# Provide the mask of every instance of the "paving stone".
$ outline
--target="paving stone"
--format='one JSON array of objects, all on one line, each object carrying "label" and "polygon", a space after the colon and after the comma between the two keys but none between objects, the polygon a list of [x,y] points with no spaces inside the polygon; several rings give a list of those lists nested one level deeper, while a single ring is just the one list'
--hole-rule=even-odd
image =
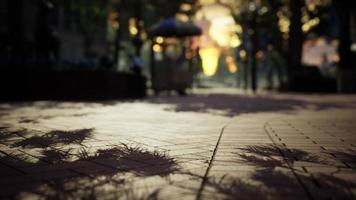
[{"label": "paving stone", "polygon": [[[79,199],[88,199],[89,195],[93,195],[99,199],[143,199],[150,197],[158,199],[204,199],[308,199],[308,191],[314,199],[332,198],[337,199],[354,199],[356,175],[355,171],[356,131],[355,117],[356,105],[356,96],[276,94],[270,95],[260,94],[253,96],[232,92],[225,94],[223,90],[211,91],[199,93],[186,97],[151,97],[141,101],[80,103],[82,102],[30,102],[23,104],[0,104],[0,113],[7,113],[1,117],[0,127],[4,127],[0,133],[0,197],[17,199],[42,198],[57,196],[65,198],[72,194]],[[34,142],[30,145],[21,145],[25,139],[43,137],[52,131],[72,131],[81,129],[93,129],[92,135],[78,138],[67,138],[64,143],[53,142],[50,146],[40,141]],[[133,152],[123,148],[123,144],[129,147],[139,147],[140,151]],[[203,105],[200,110],[195,109],[194,102]],[[11,111],[1,110],[10,107]]]}]

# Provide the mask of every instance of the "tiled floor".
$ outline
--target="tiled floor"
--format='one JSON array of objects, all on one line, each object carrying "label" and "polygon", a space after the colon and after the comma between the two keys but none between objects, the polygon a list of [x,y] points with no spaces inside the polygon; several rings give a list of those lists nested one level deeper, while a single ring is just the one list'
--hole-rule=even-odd
[{"label": "tiled floor", "polygon": [[0,199],[48,199],[52,198],[63,199],[250,199],[355,199],[356,187],[356,96],[328,95],[262,94],[256,96],[243,94],[229,90],[207,90],[185,97],[152,97],[142,101],[72,102],[52,102],[0,103]]}]

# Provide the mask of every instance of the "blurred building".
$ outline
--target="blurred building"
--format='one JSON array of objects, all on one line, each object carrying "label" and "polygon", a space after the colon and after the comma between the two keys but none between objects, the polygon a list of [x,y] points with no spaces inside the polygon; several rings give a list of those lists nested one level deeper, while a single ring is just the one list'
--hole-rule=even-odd
[{"label": "blurred building", "polygon": [[[57,61],[72,63],[82,63],[94,62],[101,57],[108,55],[108,43],[106,39],[106,19],[104,18],[97,24],[94,32],[90,33],[90,47],[88,45],[88,41],[80,27],[85,25],[87,19],[82,18],[79,14],[69,10],[57,0],[56,6],[45,0],[0,0],[0,66],[27,65],[36,65],[39,42],[38,37],[44,37],[38,31],[43,32],[47,31],[39,28],[40,24],[47,26],[51,33],[58,43],[58,56],[50,55],[50,58]],[[90,48],[90,54],[87,49]],[[44,11],[43,9],[49,9]],[[43,8],[45,6],[48,8]]]}]

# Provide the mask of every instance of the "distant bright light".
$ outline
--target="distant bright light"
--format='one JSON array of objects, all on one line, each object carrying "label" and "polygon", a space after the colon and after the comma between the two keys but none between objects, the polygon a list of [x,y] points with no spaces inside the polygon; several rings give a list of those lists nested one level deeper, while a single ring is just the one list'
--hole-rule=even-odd
[{"label": "distant bright light", "polygon": [[238,68],[236,64],[235,65],[235,61],[233,57],[231,56],[227,56],[225,60],[228,67],[228,69],[230,73],[234,73],[238,71]]},{"label": "distant bright light", "polygon": [[220,50],[217,48],[203,48],[199,50],[199,53],[202,59],[202,63],[203,71],[206,76],[212,76],[216,73],[218,65],[219,56],[220,54]]},{"label": "distant bright light", "polygon": [[289,18],[285,16],[284,16],[280,13],[278,13],[279,18],[279,22],[278,22],[280,30],[283,33],[287,33],[289,32],[290,22]]},{"label": "distant bright light", "polygon": [[199,0],[200,4],[204,5],[208,5],[211,4],[216,3],[215,0]]},{"label": "distant bright light", "polygon": [[135,27],[130,27],[129,30],[130,34],[135,35],[137,35],[138,31],[139,30]]},{"label": "distant bright light", "polygon": [[138,31],[137,27],[136,26],[136,19],[132,18],[130,18],[129,21],[129,31],[131,35],[137,35]]},{"label": "distant bright light", "polygon": [[239,53],[240,57],[243,59],[245,59],[247,55],[246,51],[245,50],[241,50]]},{"label": "distant bright light", "polygon": [[203,33],[206,35],[203,37],[208,37],[216,44],[221,47],[232,47],[234,48],[240,45],[241,43],[240,39],[237,34],[242,32],[242,28],[241,25],[237,24],[231,15],[230,10],[223,6],[218,4],[208,4],[208,3],[198,11],[196,15],[198,22],[205,20],[209,22],[209,26],[205,28],[209,30]]},{"label": "distant bright light", "polygon": [[268,12],[268,8],[265,6],[263,7],[259,10],[259,14],[263,15],[264,14]]},{"label": "distant bright light", "polygon": [[162,52],[162,49],[160,45],[159,44],[155,44],[154,46],[153,44],[153,48],[154,52]]},{"label": "distant bright light", "polygon": [[181,10],[184,11],[190,11],[192,8],[193,7],[189,4],[185,3],[181,5]]},{"label": "distant bright light", "polygon": [[217,42],[219,46],[224,47],[236,47],[241,44],[240,40],[234,32],[238,27],[231,16],[224,16],[226,17],[221,17],[214,19],[211,20],[211,28],[210,26],[209,34],[213,40]]},{"label": "distant bright light", "polygon": [[235,35],[231,37],[230,43],[230,47],[236,48],[237,47],[241,45],[241,40],[236,36],[238,35]]},{"label": "distant bright light", "polygon": [[356,43],[353,43],[350,48],[352,52],[356,52]]},{"label": "distant bright light", "polygon": [[176,18],[181,21],[184,22],[188,22],[189,21],[189,17],[185,14],[176,14]]},{"label": "distant bright light", "polygon": [[160,44],[164,42],[164,38],[159,36],[159,37],[156,38],[156,42]]},{"label": "distant bright light", "polygon": [[312,28],[316,26],[320,23],[320,19],[319,18],[315,18],[310,20],[309,21],[304,24],[303,23],[302,30],[305,32],[307,32]]},{"label": "distant bright light", "polygon": [[328,43],[325,38],[316,38],[318,39],[310,40],[306,40],[303,45],[302,59],[302,63],[309,66],[321,66],[325,60],[324,61],[325,55],[328,63],[339,62],[339,57],[337,52],[337,48],[336,44],[332,43]]}]

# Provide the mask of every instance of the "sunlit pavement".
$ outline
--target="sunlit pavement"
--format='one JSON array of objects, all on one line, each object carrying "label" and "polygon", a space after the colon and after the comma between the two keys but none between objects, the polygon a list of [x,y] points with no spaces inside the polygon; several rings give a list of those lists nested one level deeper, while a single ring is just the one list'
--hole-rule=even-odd
[{"label": "sunlit pavement", "polygon": [[184,199],[356,199],[356,96],[348,95],[319,95],[273,94],[246,95],[231,89],[195,90],[194,94],[184,97],[172,96],[150,97],[142,101],[64,102],[48,102],[0,103],[0,199]]}]

